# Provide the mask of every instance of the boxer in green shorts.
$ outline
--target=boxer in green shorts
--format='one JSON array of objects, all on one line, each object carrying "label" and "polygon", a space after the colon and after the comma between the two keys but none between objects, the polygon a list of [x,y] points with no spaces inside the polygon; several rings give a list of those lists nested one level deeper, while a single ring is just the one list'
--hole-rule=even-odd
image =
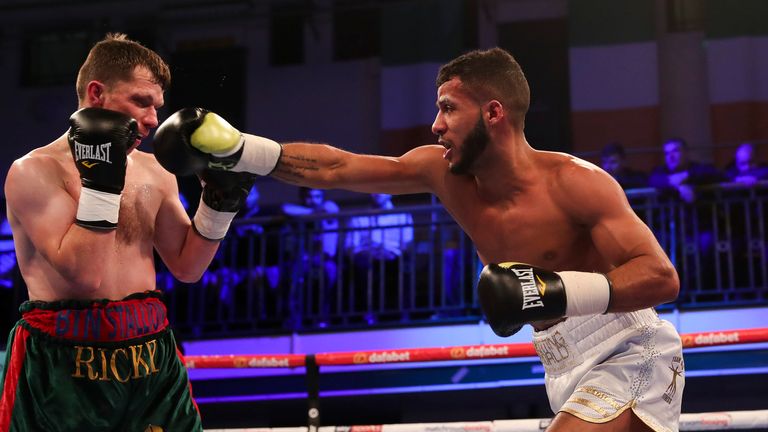
[{"label": "boxer in green shorts", "polygon": [[26,302],[21,306],[22,318],[12,331],[7,355],[0,427],[4,431],[47,431],[66,430],[111,431],[115,430],[144,431],[153,426],[170,431],[194,431],[202,428],[196,405],[193,401],[187,373],[166,318],[166,310],[156,291],[132,295],[121,301],[92,301]]},{"label": "boxer in green shorts", "polygon": [[180,282],[196,282],[206,270],[256,177],[250,174],[212,172],[202,165],[189,169],[205,180],[200,204],[192,222],[180,201],[176,177],[161,166],[151,154],[136,149],[158,124],[157,112],[164,103],[164,92],[170,83],[169,67],[156,53],[121,34],[111,34],[93,46],[79,71],[76,86],[79,109],[69,117],[69,129],[49,144],[36,148],[10,166],[5,183],[5,195],[18,263],[31,300],[22,307],[22,318],[9,337],[7,364],[0,397],[0,432],[13,431],[184,431],[202,431],[201,419],[191,397],[187,374],[166,319],[166,312],[155,291],[156,255]]}]

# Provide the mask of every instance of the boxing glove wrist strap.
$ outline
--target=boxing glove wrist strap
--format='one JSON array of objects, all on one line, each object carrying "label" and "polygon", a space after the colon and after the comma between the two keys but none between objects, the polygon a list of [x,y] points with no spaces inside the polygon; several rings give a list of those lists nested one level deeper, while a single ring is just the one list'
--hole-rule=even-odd
[{"label": "boxing glove wrist strap", "polygon": [[76,217],[76,224],[87,228],[107,230],[116,229],[118,220],[121,195],[112,193],[104,192],[92,189],[82,186],[80,195]]},{"label": "boxing glove wrist strap", "polygon": [[606,313],[610,302],[611,288],[610,283],[606,275],[599,273],[595,273],[572,271],[556,272],[561,278],[566,291],[567,298],[566,315],[570,317],[575,316],[593,315]]},{"label": "boxing glove wrist strap", "polygon": [[196,213],[193,219],[193,226],[196,232],[203,237],[209,240],[216,241],[222,240],[225,236],[233,219],[237,213],[235,212],[223,212],[214,210],[201,200]]},{"label": "boxing glove wrist strap", "polygon": [[247,134],[242,134],[243,138],[243,145],[242,154],[239,161],[231,170],[238,172],[248,172],[264,176],[271,174],[277,164],[282,153],[282,146],[278,143],[270,139],[258,136]]}]

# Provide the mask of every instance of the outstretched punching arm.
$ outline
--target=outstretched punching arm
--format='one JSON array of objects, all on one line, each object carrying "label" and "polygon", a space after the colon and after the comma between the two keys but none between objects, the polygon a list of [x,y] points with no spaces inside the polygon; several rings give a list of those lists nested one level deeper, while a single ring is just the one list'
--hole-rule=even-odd
[{"label": "outstretched punching arm", "polygon": [[225,170],[272,176],[288,183],[319,188],[338,188],[367,193],[377,192],[395,194],[431,192],[434,177],[440,169],[445,170],[445,165],[442,161],[443,148],[439,146],[426,146],[417,148],[399,157],[354,154],[328,145],[311,143],[290,143],[281,145],[269,139],[240,132],[215,113],[199,108],[185,108],[173,114],[158,129],[155,135],[155,156],[162,166],[174,174],[187,175],[204,169]]},{"label": "outstretched punching arm", "polygon": [[434,146],[425,146],[416,148],[399,157],[394,157],[351,153],[329,145],[297,142],[283,144],[283,154],[272,176],[287,183],[324,189],[339,188],[364,193],[379,193],[400,194],[433,192],[433,179],[437,168],[442,167],[441,159],[434,165],[434,157],[441,158],[442,147]]}]

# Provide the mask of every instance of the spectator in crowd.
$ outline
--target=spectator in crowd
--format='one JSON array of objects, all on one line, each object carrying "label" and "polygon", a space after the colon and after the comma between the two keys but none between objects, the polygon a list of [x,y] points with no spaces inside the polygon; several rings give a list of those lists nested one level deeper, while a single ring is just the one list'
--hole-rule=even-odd
[{"label": "spectator in crowd", "polygon": [[12,233],[10,224],[6,216],[5,205],[5,200],[0,199],[0,244],[0,328],[7,332],[11,329],[20,316],[18,311],[20,302],[26,299],[26,288],[20,274],[17,264],[15,249],[12,237]]},{"label": "spectator in crowd", "polygon": [[[339,223],[337,218],[327,218],[317,219],[311,218],[301,223],[296,229],[307,234],[303,238],[305,242],[302,255],[295,260],[297,283],[305,288],[305,300],[310,289],[314,295],[311,304],[299,301],[295,294],[292,297],[292,309],[296,315],[300,309],[310,314],[316,313],[319,319],[317,324],[324,328],[327,324],[331,308],[336,299],[336,286],[338,278],[337,253],[339,241]],[[326,199],[324,190],[305,187],[299,187],[299,196],[302,204],[295,204],[287,203],[282,206],[283,213],[289,216],[327,215],[339,213],[339,207],[334,201]]]},{"label": "spectator in crowd", "polygon": [[[259,201],[260,199],[260,193],[258,187],[254,185],[247,196],[245,205],[237,215],[236,219],[241,220],[251,219],[258,216],[260,209]],[[260,224],[254,223],[237,223],[235,231],[238,237],[244,236],[250,232],[257,234],[261,234],[263,232],[263,228]]]},{"label": "spectator in crowd", "polygon": [[1,218],[3,222],[0,222],[0,288],[5,289],[12,289],[16,280],[16,267],[17,263],[16,258],[14,243],[13,243],[11,227],[9,222],[3,210]]},{"label": "spectator in crowd", "polygon": [[278,247],[275,243],[278,239],[277,232],[273,230],[273,235],[265,235],[265,226],[251,219],[261,216],[260,197],[258,186],[254,185],[246,197],[245,204],[236,217],[233,226],[234,235],[230,236],[220,249],[215,260],[215,268],[213,278],[210,282],[219,286],[220,298],[224,304],[238,303],[239,308],[246,305],[237,301],[239,295],[246,295],[244,286],[249,279],[254,281],[251,287],[257,289],[262,286],[268,287],[270,292],[275,292],[279,284]]},{"label": "spectator in crowd", "polygon": [[[756,281],[750,277],[749,264],[760,266],[763,258],[759,252],[753,248],[755,229],[754,225],[742,223],[730,223],[728,235],[734,255],[733,264],[735,268],[734,275],[734,283],[739,287],[753,287]],[[768,180],[768,165],[758,162],[756,146],[749,142],[744,142],[736,148],[732,162],[724,169],[727,182],[737,183],[747,186],[754,186],[757,182]],[[743,221],[747,218],[754,221],[759,221],[763,214],[759,204],[748,198],[744,198],[740,205],[729,205],[729,211],[732,221]],[[731,192],[733,197],[737,196],[735,192]]]},{"label": "spectator in crowd", "polygon": [[269,216],[263,212],[260,203],[261,196],[258,185],[254,185],[247,196],[245,206],[235,219],[240,220],[235,225],[238,237],[235,241],[239,244],[237,261],[241,269],[245,268],[251,278],[264,278],[267,285],[272,291],[276,290],[279,284],[280,275],[279,264],[280,260],[279,253],[279,223],[273,218],[271,222],[258,223],[249,220],[260,216],[264,217]]},{"label": "spectator in crowd", "polygon": [[[372,313],[377,304],[379,309],[395,308],[397,304],[398,282],[401,269],[400,263],[404,253],[413,240],[413,219],[409,213],[381,213],[377,214],[355,216],[349,220],[346,241],[346,249],[351,258],[353,266],[355,296],[358,304],[366,309],[367,314],[366,318],[370,323],[376,318]],[[371,193],[371,209],[382,211],[395,209],[391,194]],[[361,300],[365,300],[365,304],[361,304]]]},{"label": "spectator in crowd", "polygon": [[749,142],[745,142],[738,146],[734,154],[734,159],[726,169],[726,177],[728,181],[733,182],[740,183],[751,186],[762,180],[768,180],[768,165],[758,162],[755,146]]},{"label": "spectator in crowd", "polygon": [[617,142],[612,142],[603,147],[601,154],[601,167],[607,172],[620,184],[623,189],[630,189],[647,187],[648,183],[648,179],[646,174],[638,170],[632,168],[626,164],[626,157],[625,150],[622,144]]},{"label": "spectator in crowd", "polygon": [[688,204],[693,203],[696,198],[695,186],[717,183],[724,178],[713,165],[690,160],[688,145],[686,141],[680,138],[671,138],[663,144],[665,163],[655,168],[650,175],[649,184],[663,193],[678,197]]},{"label": "spectator in crowd", "polygon": [[[710,213],[697,207],[689,206],[697,201],[701,192],[697,191],[697,187],[721,182],[724,177],[712,164],[698,162],[690,159],[688,146],[685,140],[677,137],[666,140],[663,146],[665,163],[655,168],[650,175],[649,184],[660,192],[661,196],[681,200],[686,205],[671,219],[662,228],[670,231],[670,236],[682,235],[682,241],[676,244],[674,249],[668,251],[673,263],[679,268],[687,269],[681,280],[681,296],[687,295],[688,287],[698,285],[707,289],[712,288],[715,277],[714,272],[715,264],[715,231]],[[692,278],[699,278],[699,282],[694,282]]]}]

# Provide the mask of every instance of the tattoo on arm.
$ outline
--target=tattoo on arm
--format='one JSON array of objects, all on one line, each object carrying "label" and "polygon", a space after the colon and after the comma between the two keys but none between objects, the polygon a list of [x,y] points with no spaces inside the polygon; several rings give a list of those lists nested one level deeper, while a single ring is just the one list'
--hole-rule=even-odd
[{"label": "tattoo on arm", "polygon": [[307,171],[319,171],[319,166],[316,159],[309,158],[302,156],[283,156],[272,174],[272,176],[281,180],[289,182],[305,178]]}]

